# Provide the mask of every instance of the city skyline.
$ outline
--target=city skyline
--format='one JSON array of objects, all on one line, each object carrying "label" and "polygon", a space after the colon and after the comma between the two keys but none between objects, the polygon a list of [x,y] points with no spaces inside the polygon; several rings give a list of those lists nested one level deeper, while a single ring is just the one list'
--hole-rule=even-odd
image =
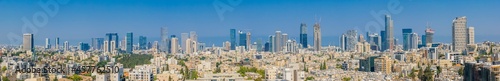
[{"label": "city skyline", "polygon": [[[482,2],[462,1],[450,2],[442,5],[452,5],[452,3],[479,3],[477,4],[467,4],[468,8],[462,7],[444,7],[445,10],[433,9],[434,5],[429,5],[433,7],[415,8],[415,5],[435,4],[440,1],[408,1],[402,0],[397,2],[389,1],[367,1],[363,2],[349,1],[328,1],[320,2],[312,1],[308,2],[304,1],[291,1],[287,2],[273,1],[267,1],[266,4],[255,4],[262,1],[243,1],[238,5],[232,6],[233,11],[226,11],[223,16],[225,18],[219,18],[213,7],[212,1],[203,1],[195,3],[188,3],[177,5],[161,5],[160,3],[170,4],[179,3],[184,3],[179,1],[149,1],[137,3],[127,2],[115,3],[112,1],[71,1],[63,5],[59,5],[59,12],[53,17],[49,15],[47,24],[42,27],[37,27],[35,32],[28,30],[28,32],[23,32],[23,17],[32,20],[31,16],[38,11],[44,11],[39,6],[33,2],[28,2],[20,5],[24,1],[16,1],[2,0],[0,4],[5,4],[10,7],[0,8],[5,9],[18,8],[15,6],[22,6],[22,12],[6,12],[0,13],[9,17],[0,20],[5,22],[0,24],[4,26],[3,30],[0,30],[0,35],[4,35],[6,39],[0,39],[0,44],[5,45],[17,45],[21,43],[14,41],[25,33],[31,33],[35,34],[35,45],[44,45],[45,38],[54,39],[58,37],[63,41],[70,41],[72,45],[78,45],[78,42],[90,43],[92,38],[99,38],[104,37],[104,33],[115,32],[124,37],[128,32],[132,32],[139,36],[147,36],[149,42],[160,41],[160,32],[157,30],[162,27],[168,27],[168,35],[178,35],[192,31],[196,31],[199,35],[199,42],[206,42],[208,46],[214,44],[221,46],[223,42],[229,41],[228,29],[236,29],[238,30],[251,29],[252,35],[251,39],[260,39],[266,40],[267,36],[272,34],[276,31],[288,32],[290,39],[299,40],[300,31],[299,27],[301,23],[307,24],[307,29],[308,41],[313,41],[313,24],[316,22],[321,22],[322,37],[323,45],[338,45],[339,36],[345,31],[354,29],[362,33],[367,32],[365,26],[373,21],[377,22],[378,17],[383,18],[384,13],[377,16],[371,15],[377,13],[381,10],[388,10],[388,4],[393,3],[402,8],[400,13],[389,13],[394,21],[394,35],[397,39],[402,40],[401,29],[408,28],[412,28],[417,34],[423,35],[428,21],[430,26],[435,32],[435,42],[440,42],[451,43],[451,22],[455,17],[468,16],[468,26],[474,26],[478,32],[474,34],[477,42],[482,42],[487,40],[498,41],[498,37],[493,36],[498,32],[493,32],[492,28],[497,28],[495,23],[490,19],[499,19],[495,16],[487,16],[490,14],[495,14],[499,12],[489,12],[479,7],[496,7],[491,4],[499,1]],[[310,7],[306,7],[301,10],[294,10],[286,9],[270,13],[262,13],[269,10],[274,10],[284,8],[272,4],[287,6],[288,5],[315,5]],[[190,13],[198,10],[206,15],[200,18],[184,17],[172,17],[174,13],[180,14],[193,15],[197,17],[203,15]],[[245,12],[261,12],[261,17],[250,18],[254,16],[240,17]],[[450,15],[414,14],[421,13],[432,10],[436,11],[436,14],[445,13]],[[159,16],[160,19],[142,15],[149,14],[148,11],[159,11],[153,16]],[[80,12],[92,10],[97,9],[93,14],[83,15],[74,12]],[[286,15],[296,17],[289,19],[277,15],[290,12],[296,13]],[[120,9],[108,11],[103,11],[106,9],[127,6],[122,9],[131,9],[131,11]],[[377,32],[384,29],[384,25],[380,23],[378,28],[371,28]],[[354,9],[342,12],[330,11],[344,9],[351,6]],[[261,20],[264,18],[270,18],[274,23],[261,21],[257,22],[253,20]],[[114,21],[109,23],[97,22],[101,19]],[[195,11],[186,10],[182,11],[176,11],[174,10],[194,8]],[[271,9],[251,9],[254,7],[268,7]],[[352,5],[331,5],[331,4],[348,3]],[[148,9],[143,12],[131,13],[141,9]],[[138,21],[139,20],[152,20],[150,22]],[[112,12],[119,16],[111,16]],[[108,4],[111,7],[103,7]],[[208,6],[210,8],[198,8]],[[193,23],[193,19],[199,19]],[[132,41],[138,41],[137,37]],[[310,46],[314,42],[308,42]],[[371,5],[366,5],[369,3],[375,3]],[[312,11],[306,13],[301,11]],[[345,15],[350,13],[355,13],[351,15]],[[196,6],[186,6],[195,4]],[[423,20],[418,18],[423,16]],[[70,20],[75,20],[72,22],[67,22]],[[169,13],[167,14],[158,14],[160,13]],[[212,31],[206,31],[207,28]],[[241,20],[249,20],[244,22]]]}]

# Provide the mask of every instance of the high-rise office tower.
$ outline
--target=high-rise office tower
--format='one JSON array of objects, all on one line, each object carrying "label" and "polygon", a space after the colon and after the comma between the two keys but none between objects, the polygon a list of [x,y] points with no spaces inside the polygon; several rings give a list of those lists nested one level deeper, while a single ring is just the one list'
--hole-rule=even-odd
[{"label": "high-rise office tower", "polygon": [[190,37],[189,38],[193,41],[198,41],[198,36],[195,31],[190,31]]},{"label": "high-rise office tower", "polygon": [[84,51],[86,51],[90,49],[90,47],[88,43],[86,43],[80,42],[79,44],[79,48],[78,46],[79,50]]},{"label": "high-rise office tower", "polygon": [[252,33],[248,32],[246,34],[246,50],[250,50],[251,48],[251,34]]},{"label": "high-rise office tower", "polygon": [[410,48],[408,49],[417,49],[418,47],[418,43],[419,35],[416,33],[411,33],[410,38]]},{"label": "high-rise office tower", "polygon": [[231,43],[228,41],[227,41],[223,43],[225,51],[226,50],[231,50]]},{"label": "high-rise office tower", "polygon": [[64,51],[69,51],[69,43],[70,42],[66,41],[65,40],[64,44],[63,48],[64,46]]},{"label": "high-rise office tower", "polygon": [[262,39],[260,37],[258,40],[257,38],[256,45],[256,50],[257,52],[261,52],[262,50]]},{"label": "high-rise office tower", "polygon": [[402,29],[403,35],[403,49],[406,50],[410,50],[411,48],[411,43],[413,42],[409,42],[413,39],[411,39],[412,33],[413,33],[411,28],[406,28],[408,29]]},{"label": "high-rise office tower", "polygon": [[184,43],[185,43],[185,41],[189,38],[189,34],[187,33],[181,33],[181,39],[180,40],[182,41],[178,41],[181,47],[181,48],[179,49],[184,50],[186,49],[182,49],[186,47]]},{"label": "high-rise office tower", "polygon": [[270,42],[268,40],[264,45],[264,50],[262,51],[269,52],[270,52],[271,48],[270,47]]},{"label": "high-rise office tower", "polygon": [[103,41],[103,49],[104,47],[103,51],[106,52],[110,52],[110,49],[106,49],[111,47],[109,46],[110,44],[110,42],[108,41]]},{"label": "high-rise office tower", "polygon": [[381,42],[382,42],[381,46],[381,50],[379,51],[383,51],[387,50],[387,46],[389,45],[386,44],[387,42],[386,38],[387,34],[386,36],[386,31],[382,31],[380,32],[381,36],[380,34],[381,38]]},{"label": "high-rise office tower", "polygon": [[432,45],[433,41],[433,37],[434,33],[435,33],[433,29],[429,28],[431,27],[429,26],[428,25],[425,31],[425,42],[422,43],[425,45],[428,43],[431,43]]},{"label": "high-rise office tower", "polygon": [[178,53],[178,48],[179,46],[178,43],[179,45],[178,38],[176,38],[175,36],[171,38],[171,44],[169,45],[171,45],[170,49],[171,47],[170,51],[173,55],[174,54]]},{"label": "high-rise office tower", "polygon": [[274,43],[273,47],[276,48],[272,51],[279,53],[283,50],[282,48],[283,44],[282,46],[283,42],[282,39],[282,35],[281,31],[276,31],[276,34],[274,39]]},{"label": "high-rise office tower", "polygon": [[357,45],[359,41],[358,40],[358,34],[356,30],[348,30],[345,34],[347,38],[346,41],[347,42],[346,45],[346,50],[344,51],[357,51],[356,49],[356,45]]},{"label": "high-rise office tower", "polygon": [[161,27],[160,33],[161,35],[160,34],[161,38],[160,36],[161,39],[160,40],[161,42],[159,46],[160,51],[167,51],[167,52],[171,50],[167,47],[169,47],[171,46],[167,43],[169,43],[169,39],[167,33],[167,28],[165,27]]},{"label": "high-rise office tower", "polygon": [[468,27],[467,30],[467,44],[475,44],[474,30],[474,27]]},{"label": "high-rise office tower", "polygon": [[147,37],[145,36],[139,36],[139,48],[143,50],[148,49],[147,46]]},{"label": "high-rise office tower", "polygon": [[270,37],[269,35],[269,51],[271,52],[275,52],[275,36],[271,35]]},{"label": "high-rise office tower", "polygon": [[246,33],[245,33],[241,31],[239,31],[239,46],[244,46],[246,49],[247,45],[246,47],[247,43],[247,40]]},{"label": "high-rise office tower", "polygon": [[307,25],[305,23],[301,23],[300,30],[300,43],[302,46],[302,48],[307,48],[308,45],[307,40]]},{"label": "high-rise office tower", "polygon": [[393,27],[394,29],[393,25],[393,21],[390,15],[386,15],[385,18],[385,27],[386,35],[385,33],[386,37],[385,35],[386,39],[386,43],[385,44],[387,45],[387,49],[390,50],[394,50],[394,44],[395,46],[394,42],[394,38]]},{"label": "high-rise office tower", "polygon": [[466,27],[467,21],[465,16],[461,17],[456,17],[453,21],[452,32],[452,36],[453,46],[452,46],[454,51],[460,51],[465,50],[465,49],[467,42],[467,32]]},{"label": "high-rise office tower", "polygon": [[110,41],[109,44],[110,44],[109,47],[110,48],[109,52],[115,53],[117,49],[118,48],[114,46],[117,46],[117,42],[115,41]]},{"label": "high-rise office tower", "polygon": [[[172,38],[177,38],[176,36],[177,35],[171,35],[169,40],[167,44],[168,46],[166,47],[170,49],[167,50],[168,53],[172,53],[173,55],[171,48],[172,50]],[[178,43],[178,39],[177,39],[177,43]],[[178,47],[177,49],[179,49]]]},{"label": "high-rise office tower", "polygon": [[347,47],[346,48],[347,44],[347,36],[344,34],[343,33],[340,37],[339,43],[340,42],[339,44],[341,48],[341,50],[346,51]]},{"label": "high-rise office tower", "polygon": [[[160,45],[158,41],[154,41],[153,46],[152,44],[151,49],[155,50],[153,51],[155,52],[159,52],[160,51],[159,47],[160,49]],[[170,50],[170,49],[169,48],[169,50]]]},{"label": "high-rise office tower", "polygon": [[[115,43],[119,43],[118,42],[118,34],[116,33],[107,33],[106,36],[106,41],[108,41],[109,43],[108,44],[108,48],[103,48],[109,50],[109,51],[116,50],[112,48],[118,48],[118,44],[117,44]],[[115,44],[114,45],[110,45],[113,44],[111,42],[114,42]]]},{"label": "high-rise office tower", "polygon": [[229,50],[235,50],[235,48],[237,44],[235,43],[237,43],[236,40],[236,29],[230,29],[230,35],[231,49]]},{"label": "high-rise office tower", "polygon": [[185,40],[187,41],[183,41],[183,43],[185,47],[182,49],[184,49],[184,53],[187,54],[191,54],[192,52],[192,40],[188,38],[188,39]]},{"label": "high-rise office tower", "polygon": [[58,50],[59,50],[59,44],[60,46],[59,38],[58,36],[55,40],[55,49]]},{"label": "high-rise office tower", "polygon": [[127,33],[126,36],[126,52],[131,53],[133,50],[133,33],[131,32],[129,33]]},{"label": "high-rise office tower", "polygon": [[286,53],[292,53],[292,54],[297,52],[297,44],[295,40],[288,40],[285,42],[285,46],[284,51]]},{"label": "high-rise office tower", "polygon": [[92,42],[91,43],[92,49],[97,50],[102,50],[104,42],[104,38],[92,38]]},{"label": "high-rise office tower", "polygon": [[314,50],[316,51],[320,51],[321,49],[321,42],[322,38],[321,35],[320,24],[319,23],[315,23],[313,27],[314,27]]},{"label": "high-rise office tower", "polygon": [[48,38],[46,38],[45,43],[45,49],[50,49],[51,48],[50,39]]},{"label": "high-rise office tower", "polygon": [[381,40],[382,42],[380,35],[379,35],[375,33],[374,34],[370,34],[369,37],[369,41],[370,39],[369,43],[372,47],[372,50],[380,50],[381,48],[382,43]]},{"label": "high-rise office tower", "polygon": [[29,33],[25,33],[24,35],[23,33],[23,50],[26,51],[34,52],[35,48],[34,50],[34,39],[33,34]]},{"label": "high-rise office tower", "polygon": [[[283,44],[289,40],[289,38],[287,33],[284,33],[283,32],[282,37]],[[284,44],[283,46],[285,46]]]}]

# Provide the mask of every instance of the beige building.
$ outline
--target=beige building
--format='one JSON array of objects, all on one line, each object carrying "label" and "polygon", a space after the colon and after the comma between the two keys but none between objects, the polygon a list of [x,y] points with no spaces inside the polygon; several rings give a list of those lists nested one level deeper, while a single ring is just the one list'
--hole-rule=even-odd
[{"label": "beige building", "polygon": [[157,76],[157,80],[160,81],[179,81],[182,80],[178,78],[180,77],[176,74],[172,74],[168,72],[164,72],[161,74],[155,75]]},{"label": "beige building", "polygon": [[388,56],[383,56],[379,57],[375,59],[374,58],[375,72],[381,72],[387,74],[393,73],[392,72],[392,63],[395,61],[391,60],[392,59],[388,57]]},{"label": "beige building", "polygon": [[451,50],[456,51],[461,51],[465,49],[467,42],[467,31],[466,27],[467,21],[465,16],[461,17],[458,17],[453,20],[452,33],[452,39],[453,49]]}]

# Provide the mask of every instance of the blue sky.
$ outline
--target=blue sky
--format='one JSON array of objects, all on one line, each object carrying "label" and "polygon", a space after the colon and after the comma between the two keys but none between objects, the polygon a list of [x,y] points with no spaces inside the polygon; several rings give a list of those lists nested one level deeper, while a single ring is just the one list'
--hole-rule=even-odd
[{"label": "blue sky", "polygon": [[[463,16],[467,16],[468,20],[468,26],[474,26],[476,31],[476,42],[480,42],[488,40],[493,41],[500,41],[500,25],[498,22],[500,18],[500,0],[443,0],[239,0],[242,2],[229,2],[226,0],[70,0],[65,4],[62,2],[51,2],[58,4],[58,12],[52,16],[46,18],[38,17],[39,21],[47,21],[45,25],[37,26],[30,28],[23,27],[25,23],[22,18],[32,21],[34,16],[39,12],[48,14],[39,3],[47,0],[0,0],[0,44],[20,44],[20,41],[14,40],[24,33],[35,33],[35,45],[43,45],[45,38],[51,38],[60,37],[62,41],[69,41],[71,45],[75,45],[79,42],[90,42],[90,39],[96,37],[104,37],[105,33],[110,32],[118,32],[122,40],[126,32],[134,32],[136,42],[138,36],[147,36],[149,41],[154,41],[159,39],[160,31],[160,27],[167,27],[169,35],[178,35],[185,32],[196,31],[201,41],[210,44],[221,45],[223,41],[229,40],[229,29],[232,28],[250,31],[253,35],[252,39],[262,38],[263,40],[267,40],[267,36],[274,34],[274,31],[279,30],[290,35],[290,38],[298,38],[300,23],[307,23],[310,43],[312,45],[312,25],[321,19],[321,25],[324,45],[330,44],[334,45],[338,44],[338,36],[350,29],[357,29],[359,34],[367,31],[365,26],[371,22],[377,22],[377,18],[382,18],[382,15],[374,15],[370,12],[377,12],[385,10],[391,11],[393,5],[401,9],[396,12],[389,12],[393,18],[394,22],[395,37],[402,39],[401,29],[406,28],[413,28],[415,33],[423,34],[427,21],[436,32],[435,37],[437,42],[451,42],[451,30],[452,20],[456,17]],[[215,5],[227,5],[226,9],[233,9],[224,12],[219,16],[213,4],[218,1],[223,2]],[[379,25],[379,27],[372,27],[371,30],[382,29],[383,25]],[[27,29],[35,29],[35,32],[31,30],[25,31]]]}]

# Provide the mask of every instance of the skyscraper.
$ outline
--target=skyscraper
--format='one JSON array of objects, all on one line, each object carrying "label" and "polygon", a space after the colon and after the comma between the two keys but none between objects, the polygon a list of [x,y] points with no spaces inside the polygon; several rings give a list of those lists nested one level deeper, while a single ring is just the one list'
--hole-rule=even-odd
[{"label": "skyscraper", "polygon": [[29,33],[25,33],[24,35],[23,33],[23,50],[26,51],[34,52],[35,48],[34,50],[34,39],[33,34]]},{"label": "skyscraper", "polygon": [[103,51],[106,52],[110,52],[110,49],[107,48],[110,48],[109,44],[110,46],[110,42],[108,41],[103,41],[103,49],[104,47]]},{"label": "skyscraper", "polygon": [[[108,41],[108,48],[103,48],[105,49],[109,50],[107,51],[116,50],[113,48],[118,48],[118,44],[117,45],[116,43],[118,43],[118,35],[117,33],[107,33],[106,36],[106,41]],[[111,45],[112,43],[113,41],[115,44],[113,45]]]},{"label": "skyscraper", "polygon": [[343,33],[340,37],[340,42],[339,40],[340,43],[339,44],[342,50],[345,51],[346,51],[347,47],[346,48],[347,44],[347,36],[344,34]]},{"label": "skyscraper", "polygon": [[102,50],[104,42],[104,38],[92,38],[92,42],[91,43],[92,49],[97,50]]},{"label": "skyscraper", "polygon": [[183,43],[185,47],[182,49],[184,49],[184,53],[187,54],[191,54],[192,52],[192,41],[189,37],[188,39],[185,40],[187,41],[183,41]]},{"label": "skyscraper", "polygon": [[273,44],[274,50],[272,51],[279,53],[283,50],[282,48],[283,44],[282,46],[283,42],[282,39],[282,35],[281,31],[276,31],[276,34],[274,38],[274,46]]},{"label": "skyscraper", "polygon": [[301,23],[300,30],[300,44],[302,44],[302,48],[307,48],[308,44],[307,43],[307,25],[305,23]]},{"label": "skyscraper", "polygon": [[246,47],[247,43],[247,40],[246,33],[245,33],[241,31],[239,31],[239,46],[244,46],[246,49],[247,45]]},{"label": "skyscraper", "polygon": [[385,35],[386,43],[385,43],[387,46],[387,48],[385,49],[392,50],[394,49],[394,40],[393,25],[393,21],[390,15],[386,15],[385,18],[385,27],[386,35],[385,33],[386,37]]},{"label": "skyscraper", "polygon": [[251,48],[251,34],[252,33],[248,32],[246,34],[246,43],[245,47],[246,45],[246,50],[250,50]]},{"label": "skyscraper", "polygon": [[410,36],[410,45],[409,49],[417,49],[418,47],[418,43],[419,35],[416,33],[411,33]]},{"label": "skyscraper", "polygon": [[271,52],[275,52],[275,36],[271,35],[270,37],[269,35],[269,51]]},{"label": "skyscraper", "polygon": [[70,42],[66,41],[65,40],[64,44],[63,48],[64,46],[64,51],[69,51],[69,43]]},{"label": "skyscraper", "polygon": [[197,38],[198,35],[197,35],[195,31],[190,31],[190,39],[193,41],[198,41]]},{"label": "skyscraper", "polygon": [[[287,33],[283,33],[282,36],[282,38],[283,44],[287,42],[289,39],[288,34]],[[284,44],[283,46],[285,46]]]},{"label": "skyscraper", "polygon": [[387,34],[386,36],[386,31],[382,31],[380,32],[381,36],[380,34],[381,38],[381,43],[382,41],[381,47],[381,51],[383,51],[387,50],[388,45],[386,44],[387,42],[386,38]]},{"label": "skyscraper", "polygon": [[90,49],[90,47],[88,43],[84,43],[80,42],[79,45],[79,50],[86,51]]},{"label": "skyscraper", "polygon": [[474,30],[474,27],[468,27],[467,30],[467,44],[475,44]]},{"label": "skyscraper", "polygon": [[161,52],[162,51],[168,51],[166,52],[170,51],[170,48],[167,47],[170,47],[169,43],[169,39],[167,33],[167,28],[165,27],[161,27],[160,34],[161,34],[160,37],[161,35],[160,39],[161,38],[160,40],[161,42],[159,46],[158,46]]},{"label": "skyscraper", "polygon": [[45,49],[50,49],[51,48],[50,39],[48,38],[46,38],[45,43]]},{"label": "skyscraper", "polygon": [[236,40],[236,29],[230,29],[230,35],[231,49],[229,50],[235,50],[235,48],[237,44],[235,43],[237,43]]},{"label": "skyscraper", "polygon": [[358,40],[358,34],[356,30],[348,30],[345,34],[346,36],[346,40],[345,51],[357,51],[356,49],[356,45],[357,45],[359,41]]},{"label": "skyscraper", "polygon": [[434,30],[431,29],[430,26],[427,26],[426,30],[425,31],[425,42],[422,43],[425,45],[428,43],[431,43],[432,45],[433,41]]},{"label": "skyscraper", "polygon": [[261,52],[262,50],[262,39],[260,37],[259,40],[258,38],[256,42],[257,46],[256,44],[256,50],[257,52]]},{"label": "skyscraper", "polygon": [[412,33],[413,33],[411,28],[406,28],[408,29],[402,29],[403,35],[403,49],[406,50],[410,50],[411,48],[411,42],[409,41],[413,40],[411,38]]},{"label": "skyscraper", "polygon": [[189,34],[187,33],[181,33],[181,39],[180,40],[182,41],[178,41],[181,47],[180,49],[184,50],[186,49],[182,49],[186,47],[184,43],[185,43],[185,41],[189,38]]},{"label": "skyscraper", "polygon": [[55,49],[58,50],[59,50],[59,44],[60,46],[59,38],[58,36],[55,40]]},{"label": "skyscraper", "polygon": [[313,27],[314,27],[314,50],[316,51],[320,51],[321,49],[321,42],[322,38],[321,35],[320,24],[319,23],[315,23]]},{"label": "skyscraper", "polygon": [[373,33],[375,34],[370,34],[369,37],[369,41],[370,39],[369,43],[372,47],[371,46],[372,50],[380,50],[382,45],[381,38],[379,34]]},{"label": "skyscraper", "polygon": [[178,53],[178,48],[179,46],[178,43],[179,45],[178,38],[176,38],[175,36],[171,38],[171,44],[169,45],[171,45],[170,49],[171,47],[170,51],[173,55],[174,54]]},{"label": "skyscraper", "polygon": [[143,36],[139,36],[139,48],[143,50],[148,49],[147,46],[147,37]]},{"label": "skyscraper", "polygon": [[461,17],[457,17],[453,20],[452,33],[453,49],[454,51],[458,51],[460,52],[465,49],[467,42],[467,32],[466,27],[467,21],[465,16]]},{"label": "skyscraper", "polygon": [[126,52],[131,53],[133,50],[133,34],[134,33],[131,32],[127,33],[126,38]]}]

